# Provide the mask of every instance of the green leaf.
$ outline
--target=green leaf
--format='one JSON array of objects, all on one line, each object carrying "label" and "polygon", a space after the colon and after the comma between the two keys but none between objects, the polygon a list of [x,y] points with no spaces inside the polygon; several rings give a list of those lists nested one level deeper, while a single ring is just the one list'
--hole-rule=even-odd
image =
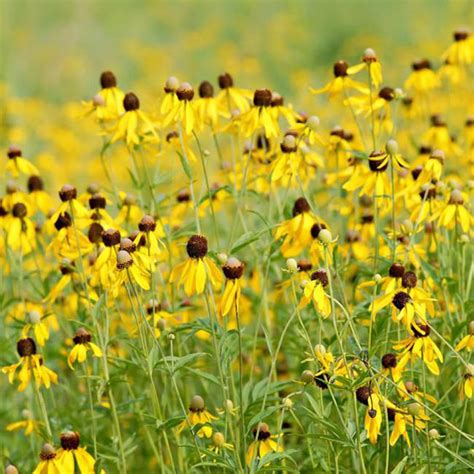
[{"label": "green leaf", "polygon": [[391,474],[401,474],[406,465],[408,460],[408,456],[405,456],[397,465],[391,472]]}]

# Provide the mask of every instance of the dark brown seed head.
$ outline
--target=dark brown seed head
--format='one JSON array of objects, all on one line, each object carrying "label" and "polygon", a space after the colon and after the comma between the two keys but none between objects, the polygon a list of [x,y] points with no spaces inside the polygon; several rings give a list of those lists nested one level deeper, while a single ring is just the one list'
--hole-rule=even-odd
[{"label": "dark brown seed head", "polygon": [[193,235],[188,241],[186,245],[186,249],[189,257],[192,258],[202,258],[206,256],[208,251],[208,244],[207,240],[204,236],[200,235]]},{"label": "dark brown seed head", "polygon": [[326,225],[322,223],[315,223],[311,228],[311,235],[313,239],[317,239],[321,230],[324,229],[326,229]]},{"label": "dark brown seed head", "polygon": [[370,214],[364,214],[361,218],[361,223],[364,224],[372,224],[374,221],[374,217],[373,215],[369,213]]},{"label": "dark brown seed head", "polygon": [[153,314],[158,312],[161,311],[162,307],[158,300],[154,299],[152,299],[146,304],[146,308],[147,314]]},{"label": "dark brown seed head", "polygon": [[335,62],[333,66],[333,73],[336,78],[339,77],[344,77],[348,75],[347,73],[348,67],[349,67],[347,62],[342,60],[338,60],[340,61]]},{"label": "dark brown seed head", "polygon": [[377,414],[377,412],[374,408],[368,410],[368,414],[371,418],[375,418]]},{"label": "dark brown seed head", "polygon": [[42,447],[40,454],[40,460],[45,461],[53,459],[56,457],[56,452],[54,448],[51,444],[47,443],[45,443]]},{"label": "dark brown seed head", "polygon": [[62,433],[61,434],[60,439],[61,447],[65,450],[74,450],[78,448],[80,443],[80,436],[78,432],[67,431]]},{"label": "dark brown seed head", "polygon": [[446,123],[441,116],[442,115],[436,114],[435,114],[430,117],[431,125],[434,127],[445,127],[446,125]]},{"label": "dark brown seed head", "polygon": [[402,286],[405,288],[415,288],[417,284],[417,277],[415,273],[411,271],[406,271],[402,277]]},{"label": "dark brown seed head", "polygon": [[22,357],[26,357],[37,354],[37,350],[35,341],[31,338],[27,337],[29,338],[20,339],[17,343],[17,351],[21,358]]},{"label": "dark brown seed head", "polygon": [[199,87],[199,96],[202,98],[210,98],[214,96],[214,89],[212,85],[209,81],[202,81]]},{"label": "dark brown seed head", "polygon": [[310,210],[310,206],[308,202],[305,197],[301,197],[296,200],[294,204],[292,213],[294,218],[295,217],[303,213],[311,211]]},{"label": "dark brown seed head", "polygon": [[4,206],[3,205],[2,199],[0,199],[0,217],[4,217],[9,214],[8,213]]},{"label": "dark brown seed head", "polygon": [[312,273],[310,277],[312,281],[317,281],[321,283],[323,287],[327,286],[329,282],[327,271],[324,269],[319,269]]},{"label": "dark brown seed head", "polygon": [[465,126],[468,127],[473,127],[474,125],[474,116],[472,115],[468,117],[467,118],[465,122]]},{"label": "dark brown seed head", "polygon": [[297,148],[297,143],[294,135],[290,133],[286,134],[281,144],[280,143],[280,148],[283,153],[292,153],[296,152]]},{"label": "dark brown seed head", "polygon": [[224,73],[224,74],[218,76],[218,82],[220,89],[224,89],[235,86],[234,85],[234,84],[232,76],[228,73]]},{"label": "dark brown seed head", "polygon": [[44,184],[42,178],[38,176],[30,176],[27,183],[28,190],[30,193],[35,191],[39,191],[44,189]]},{"label": "dark brown seed head", "polygon": [[297,261],[298,270],[301,272],[307,272],[311,270],[312,266],[312,264],[310,260],[306,259],[301,259]]},{"label": "dark brown seed head", "polygon": [[427,154],[431,154],[432,150],[433,149],[429,146],[425,145],[421,145],[418,150],[418,152],[420,155]]},{"label": "dark brown seed head", "polygon": [[106,200],[104,196],[98,193],[92,195],[89,199],[89,203],[90,209],[105,209],[106,205]]},{"label": "dark brown seed head", "polygon": [[423,167],[422,166],[418,166],[411,170],[411,172],[412,178],[416,181],[421,173],[423,169]]},{"label": "dark brown seed head", "polygon": [[90,342],[91,342],[91,334],[84,328],[79,328],[76,332],[74,338],[73,336],[73,340],[74,344],[84,344]]},{"label": "dark brown seed head", "polygon": [[430,61],[427,59],[420,59],[422,60],[414,61],[411,66],[414,71],[419,71],[425,69],[432,69]]},{"label": "dark brown seed head", "polygon": [[[373,151],[369,156],[369,167],[371,171],[376,172],[381,172],[385,171],[388,167],[388,159],[387,162],[384,166],[380,167],[383,161],[385,154],[384,152],[380,151]],[[379,159],[376,158],[379,157],[383,157]]]},{"label": "dark brown seed head", "polygon": [[392,304],[399,310],[402,310],[411,300],[410,296],[406,293],[401,291],[395,294],[392,300]]},{"label": "dark brown seed head", "polygon": [[411,325],[411,330],[412,330],[415,337],[418,338],[424,337],[428,337],[430,333],[430,327],[426,324],[417,324],[418,328],[413,325]]},{"label": "dark brown seed head", "polygon": [[387,408],[387,414],[389,421],[393,421],[395,420],[395,416],[396,412],[395,410],[391,408]]},{"label": "dark brown seed head", "polygon": [[54,225],[57,231],[59,231],[64,228],[66,228],[72,226],[72,219],[69,213],[66,212],[59,215]]},{"label": "dark brown seed head", "polygon": [[356,391],[356,397],[357,399],[361,404],[368,405],[369,396],[370,396],[372,392],[369,386],[361,386],[363,387],[359,387]]},{"label": "dark brown seed head", "polygon": [[22,156],[22,152],[20,148],[18,146],[14,145],[10,145],[7,152],[7,155],[9,159],[17,158]]},{"label": "dark brown seed head", "polygon": [[254,93],[253,102],[256,107],[267,107],[271,105],[272,98],[272,94],[270,90],[268,89],[257,89]]},{"label": "dark brown seed head", "polygon": [[77,196],[77,189],[73,186],[69,184],[65,184],[67,185],[63,185],[59,192],[59,196],[62,202],[66,202],[76,198]]},{"label": "dark brown seed head", "polygon": [[156,223],[154,218],[153,217],[149,215],[145,215],[141,220],[139,224],[138,225],[140,231],[145,232],[151,232],[155,231],[156,227]]},{"label": "dark brown seed head", "polygon": [[185,189],[186,190],[183,190],[179,191],[176,198],[177,202],[189,202],[191,198],[190,195],[189,191]]},{"label": "dark brown seed head", "polygon": [[27,216],[27,208],[25,204],[23,203],[15,203],[12,209],[12,213],[13,217],[19,218],[21,219]]},{"label": "dark brown seed head", "polygon": [[120,245],[119,250],[123,250],[129,253],[132,253],[136,251],[136,246],[134,242],[134,239],[128,238],[124,238],[120,240]]},{"label": "dark brown seed head", "polygon": [[[146,240],[146,236],[142,234],[137,243],[136,242],[136,247],[140,247],[145,246],[147,242]],[[138,230],[134,230],[129,236],[129,239],[133,242],[135,242],[138,236],[139,232]],[[132,250],[135,251],[135,250],[136,249]]]},{"label": "dark brown seed head", "polygon": [[115,229],[109,228],[102,233],[102,240],[105,246],[107,247],[111,247],[119,244],[121,239],[120,233],[119,231]]},{"label": "dark brown seed head", "polygon": [[268,424],[264,423],[259,423],[258,427],[253,428],[253,433],[254,437],[257,437],[257,432],[258,434],[258,440],[264,440],[268,439],[271,435]]},{"label": "dark brown seed head", "polygon": [[314,381],[316,385],[317,386],[323,390],[327,389],[328,387],[328,383],[330,378],[328,374],[327,373],[323,373],[314,377]]},{"label": "dark brown seed head", "polygon": [[383,368],[387,369],[391,368],[395,368],[397,365],[397,359],[396,355],[391,353],[386,353],[388,354],[383,355],[381,361]]},{"label": "dark brown seed head", "polygon": [[345,133],[342,127],[340,126],[336,126],[331,130],[330,135],[331,136],[336,136],[343,139],[345,135]]},{"label": "dark brown seed head", "polygon": [[244,264],[234,257],[230,257],[222,268],[224,274],[226,278],[232,280],[239,279],[242,277],[244,270]]},{"label": "dark brown seed head", "polygon": [[123,105],[126,112],[131,111],[138,110],[140,106],[140,102],[138,97],[132,92],[128,92],[125,96],[123,100]]},{"label": "dark brown seed head", "polygon": [[102,235],[104,231],[102,225],[97,222],[93,222],[89,228],[88,233],[88,238],[91,243],[96,244],[101,242],[102,240]]},{"label": "dark brown seed head", "polygon": [[100,84],[103,89],[116,87],[117,86],[117,82],[116,77],[113,72],[109,71],[103,71],[100,77]]},{"label": "dark brown seed head", "polygon": [[456,30],[453,34],[454,41],[458,42],[466,40],[469,36],[469,31],[465,29],[458,29],[460,30]]},{"label": "dark brown seed head", "polygon": [[62,263],[61,261],[60,270],[62,275],[66,275],[74,273],[75,269],[74,268],[74,262],[71,261],[67,259],[63,259]]},{"label": "dark brown seed head", "polygon": [[405,272],[405,267],[401,264],[397,263],[393,263],[390,267],[389,272],[389,276],[393,278],[401,278]]},{"label": "dark brown seed head", "polygon": [[395,97],[395,92],[393,88],[389,87],[384,87],[380,89],[378,96],[383,99],[389,102],[393,100]]},{"label": "dark brown seed head", "polygon": [[181,101],[190,101],[193,99],[194,95],[194,89],[189,83],[185,82],[180,85],[180,86],[176,91],[177,98]]},{"label": "dark brown seed head", "polygon": [[402,103],[406,108],[410,108],[412,106],[413,102],[414,101],[412,97],[406,96],[402,98]]},{"label": "dark brown seed head", "polygon": [[166,136],[166,140],[169,144],[172,140],[180,138],[178,132],[174,131],[170,131]]}]

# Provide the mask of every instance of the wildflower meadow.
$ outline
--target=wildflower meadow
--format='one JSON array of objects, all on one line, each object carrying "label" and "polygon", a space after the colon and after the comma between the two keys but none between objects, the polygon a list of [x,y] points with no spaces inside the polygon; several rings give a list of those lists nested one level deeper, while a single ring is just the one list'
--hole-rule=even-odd
[{"label": "wildflower meadow", "polygon": [[5,474],[181,473],[474,473],[474,361],[474,259],[474,4],[470,1],[261,0],[257,1],[1,0],[0,13],[2,51],[0,149],[0,463]]}]

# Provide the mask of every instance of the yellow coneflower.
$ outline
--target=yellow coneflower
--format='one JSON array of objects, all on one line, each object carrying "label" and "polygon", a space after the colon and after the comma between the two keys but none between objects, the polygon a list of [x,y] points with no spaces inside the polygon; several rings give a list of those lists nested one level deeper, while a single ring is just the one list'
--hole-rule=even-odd
[{"label": "yellow coneflower", "polygon": [[25,316],[25,324],[22,330],[22,338],[26,338],[32,329],[35,337],[35,338],[40,346],[44,346],[46,341],[49,339],[49,331],[48,327],[42,320],[40,312],[36,310],[32,310],[27,312]]},{"label": "yellow coneflower", "polygon": [[402,351],[398,364],[402,369],[410,360],[412,363],[418,358],[420,358],[434,375],[439,375],[440,371],[436,359],[443,363],[443,355],[439,349],[430,337],[430,327],[426,324],[417,324],[417,326],[412,326],[410,337],[395,344],[394,349]]},{"label": "yellow coneflower", "polygon": [[17,369],[22,366],[18,374],[18,379],[20,383],[17,391],[24,391],[33,377],[38,388],[43,385],[49,389],[52,383],[57,383],[58,379],[57,374],[45,366],[43,357],[37,353],[36,342],[31,338],[25,338],[19,340],[17,344],[17,351],[20,357],[20,361],[10,366],[3,367],[2,372],[8,375],[9,383],[13,383]]},{"label": "yellow coneflower", "polygon": [[[67,471],[62,471],[62,467],[58,460],[57,453],[54,447],[51,444],[47,443],[42,446],[40,454],[40,461],[39,463],[33,472],[33,474],[60,474]],[[71,473],[75,471],[72,469]],[[74,470],[74,464],[73,467]]]},{"label": "yellow coneflower", "polygon": [[474,364],[468,364],[465,370],[462,380],[460,384],[459,393],[460,399],[463,400],[466,398],[471,399],[473,395],[474,391]]},{"label": "yellow coneflower", "polygon": [[111,144],[119,140],[123,139],[129,148],[135,145],[139,145],[141,141],[158,141],[158,136],[155,130],[155,126],[150,119],[140,108],[140,102],[138,98],[133,92],[129,92],[124,96],[123,105],[125,111],[120,117],[116,126],[113,131],[114,132],[111,139]]},{"label": "yellow coneflower", "polygon": [[115,119],[121,115],[124,111],[123,103],[124,95],[122,91],[117,85],[117,80],[115,74],[110,71],[103,71],[100,77],[100,81],[101,89],[91,100],[83,102],[84,111],[85,115],[94,114],[98,121],[106,121]]},{"label": "yellow coneflower", "polygon": [[398,360],[396,355],[392,353],[387,353],[382,356],[381,361],[382,369],[382,373],[386,376],[390,374],[394,382],[398,383],[402,376],[403,369],[398,366]]},{"label": "yellow coneflower", "polygon": [[[333,64],[333,71],[334,79],[322,88],[318,89],[309,88],[313,94],[329,93],[328,94],[330,98],[334,98],[351,90],[351,88],[360,92],[367,93],[368,89],[365,84],[355,81],[349,77],[349,66],[347,62],[342,60],[340,60]],[[353,74],[357,72],[357,68],[352,71]]]},{"label": "yellow coneflower", "polygon": [[223,316],[227,315],[232,309],[234,307],[238,307],[241,290],[240,280],[244,271],[244,264],[234,257],[229,257],[222,268],[222,269],[226,279],[225,289],[222,297],[220,309],[220,314]]},{"label": "yellow coneflower", "polygon": [[31,411],[27,410],[22,410],[22,417],[25,419],[15,422],[10,423],[5,427],[6,431],[14,431],[23,429],[26,436],[30,435],[38,430],[41,424],[41,423],[35,420]]},{"label": "yellow coneflower", "polygon": [[146,238],[146,245],[148,248],[150,257],[158,257],[161,253],[160,245],[162,245],[159,239],[165,237],[165,234],[162,225],[157,223],[153,217],[149,215],[143,216],[138,225],[139,231],[136,236],[134,240],[134,244],[137,245],[142,238]]},{"label": "yellow coneflower", "polygon": [[305,283],[303,289],[303,294],[299,304],[299,308],[304,308],[312,301],[315,308],[325,319],[330,315],[331,309],[331,304],[329,298],[324,289],[329,283],[328,275],[325,269],[319,269],[311,274],[311,280]]},{"label": "yellow coneflower", "polygon": [[56,460],[60,467],[60,472],[69,473],[75,473],[75,463],[76,463],[81,473],[94,473],[95,460],[92,455],[87,452],[85,448],[80,446],[80,437],[79,432],[67,431],[62,433],[61,434],[60,439],[61,447],[57,452]]},{"label": "yellow coneflower", "polygon": [[422,59],[412,63],[412,72],[405,82],[404,86],[407,91],[417,93],[419,94],[429,92],[441,86],[440,80],[436,74],[432,69],[430,61],[427,59]]},{"label": "yellow coneflower", "polygon": [[258,462],[264,458],[268,454],[276,452],[283,452],[283,447],[275,439],[282,435],[270,435],[269,426],[265,423],[259,423],[259,425],[253,429],[253,434],[255,439],[248,447],[246,455],[246,460],[247,466],[251,467],[254,462]]},{"label": "yellow coneflower", "polygon": [[381,408],[383,405],[379,394],[375,393],[373,389],[369,386],[361,386],[356,391],[356,397],[359,402],[367,407],[365,415],[364,424],[369,439],[372,444],[376,444],[379,435],[381,430],[382,420],[383,420]]},{"label": "yellow coneflower", "polygon": [[469,334],[463,337],[456,346],[455,349],[458,352],[464,349],[467,349],[470,353],[474,348],[474,321],[471,321],[468,326],[469,330]]},{"label": "yellow coneflower", "polygon": [[464,232],[468,232],[474,220],[474,219],[464,205],[465,197],[461,191],[455,188],[451,193],[448,201],[443,209],[434,217],[438,218],[438,223],[440,227],[444,227],[448,229],[453,229],[456,225],[460,225],[460,226]]},{"label": "yellow coneflower", "polygon": [[11,145],[8,149],[7,153],[8,161],[6,165],[5,169],[15,177],[18,177],[20,173],[27,175],[38,175],[39,173],[38,169],[29,161],[22,157],[22,150],[15,145]]},{"label": "yellow coneflower", "polygon": [[27,185],[29,193],[29,200],[31,204],[35,210],[37,209],[41,212],[46,215],[51,211],[53,206],[51,197],[44,189],[44,185],[43,181],[41,177],[36,175],[31,175],[28,179]]},{"label": "yellow coneflower", "polygon": [[252,92],[249,90],[238,88],[234,85],[233,77],[228,73],[224,73],[218,76],[218,83],[221,90],[220,91],[217,97],[220,109],[223,113],[230,114],[236,109],[243,113],[250,109],[250,101],[252,98]]},{"label": "yellow coneflower", "polygon": [[210,413],[206,408],[204,400],[200,395],[194,395],[191,400],[187,417],[187,420],[183,420],[177,427],[177,434],[181,433],[189,424],[192,428],[199,425],[200,427],[196,434],[201,438],[205,437],[210,438],[213,432],[212,422],[218,418]]},{"label": "yellow coneflower", "polygon": [[189,258],[185,261],[175,266],[170,275],[170,283],[177,282],[178,287],[183,285],[186,295],[200,294],[204,291],[207,280],[215,287],[220,286],[223,280],[222,275],[217,266],[212,259],[207,256],[208,250],[208,243],[206,238],[201,235],[193,235],[188,241],[186,245],[186,250]]},{"label": "yellow coneflower", "polygon": [[140,208],[137,204],[137,200],[136,196],[130,193],[126,193],[120,190],[119,195],[120,205],[120,209],[118,214],[115,219],[116,224],[119,225],[133,223],[138,222],[142,214],[142,210]]},{"label": "yellow coneflower", "polygon": [[197,129],[201,131],[207,126],[211,127],[211,130],[215,130],[218,124],[219,116],[228,117],[231,115],[224,112],[219,107],[219,102],[214,96],[214,88],[209,81],[203,81],[199,86],[198,93],[199,91],[199,98],[194,103],[194,107],[196,118]]},{"label": "yellow coneflower", "polygon": [[102,357],[102,350],[95,344],[91,342],[92,338],[91,334],[87,330],[83,328],[79,328],[76,332],[73,338],[74,345],[70,352],[68,356],[68,364],[71,369],[74,370],[73,364],[74,364],[76,360],[80,363],[83,363],[87,358],[87,354],[90,349],[94,357]]},{"label": "yellow coneflower", "polygon": [[165,95],[161,103],[160,107],[160,111],[161,115],[165,116],[178,104],[178,100],[176,92],[180,85],[178,80],[175,76],[170,76],[166,81],[164,88]]},{"label": "yellow coneflower", "polygon": [[11,215],[6,216],[5,227],[7,235],[7,243],[10,249],[14,251],[20,251],[24,255],[31,253],[36,247],[36,236],[35,225],[29,217],[30,213],[26,204],[20,202],[14,204],[11,211]]},{"label": "yellow coneflower", "polygon": [[233,451],[234,447],[231,443],[227,443],[225,439],[224,434],[220,432],[215,432],[212,436],[212,444],[209,448],[209,450],[217,455],[218,455],[225,450]]},{"label": "yellow coneflower", "polygon": [[117,253],[116,258],[116,276],[113,290],[114,294],[117,294],[120,287],[129,280],[128,274],[131,280],[139,285],[142,289],[146,290],[150,289],[150,276],[149,272],[150,266],[147,257],[136,252],[136,247],[131,239],[122,239],[120,249]]},{"label": "yellow coneflower", "polygon": [[468,30],[464,29],[459,29],[453,33],[454,43],[447,49],[443,55],[443,59],[448,60],[452,64],[460,65],[471,64],[474,60],[474,38]]},{"label": "yellow coneflower", "polygon": [[364,52],[364,54],[362,58],[362,62],[356,65],[349,67],[347,71],[348,75],[353,75],[365,69],[368,70],[370,77],[372,83],[375,88],[379,87],[383,80],[381,63],[378,60],[377,56],[375,52],[372,48],[367,48]]},{"label": "yellow coneflower", "polygon": [[271,114],[272,92],[268,89],[257,89],[254,94],[253,101],[253,106],[246,112],[241,115],[239,119],[241,121],[242,131],[245,136],[250,136],[259,131],[264,131],[266,137],[271,138],[276,138],[279,134],[279,125],[277,119]]},{"label": "yellow coneflower", "polygon": [[194,89],[189,83],[184,82],[176,89],[176,93],[178,100],[170,110],[164,119],[162,125],[166,127],[173,123],[178,123],[181,125],[183,132],[187,135],[191,135],[196,125],[196,114],[192,102],[191,102],[194,96]]}]

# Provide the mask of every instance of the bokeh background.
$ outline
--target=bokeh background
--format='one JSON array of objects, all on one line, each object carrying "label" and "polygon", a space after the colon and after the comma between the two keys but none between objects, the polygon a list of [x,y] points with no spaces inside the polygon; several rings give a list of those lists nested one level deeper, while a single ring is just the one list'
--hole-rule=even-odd
[{"label": "bokeh background", "polygon": [[449,45],[454,28],[474,25],[474,2],[470,0],[277,0],[273,1],[187,0],[170,1],[148,0],[1,0],[2,68],[2,122],[0,144],[3,148],[13,142],[23,146],[24,154],[42,167],[50,168],[60,163],[65,175],[57,178],[93,179],[96,168],[83,166],[85,162],[95,162],[100,141],[90,140],[98,132],[89,124],[80,123],[80,100],[91,98],[98,90],[98,77],[104,69],[115,71],[122,89],[135,91],[142,100],[142,107],[149,112],[156,112],[165,79],[172,74],[197,86],[204,79],[215,82],[218,74],[227,71],[233,74],[237,85],[248,88],[267,87],[279,92],[298,109],[314,112],[315,98],[308,93],[308,86],[320,87],[329,79],[332,62],[342,57],[351,63],[358,62],[365,48],[369,46],[375,49],[384,66],[385,83],[394,87],[401,85],[414,59],[428,57],[438,66],[442,52],[440,44]]}]

